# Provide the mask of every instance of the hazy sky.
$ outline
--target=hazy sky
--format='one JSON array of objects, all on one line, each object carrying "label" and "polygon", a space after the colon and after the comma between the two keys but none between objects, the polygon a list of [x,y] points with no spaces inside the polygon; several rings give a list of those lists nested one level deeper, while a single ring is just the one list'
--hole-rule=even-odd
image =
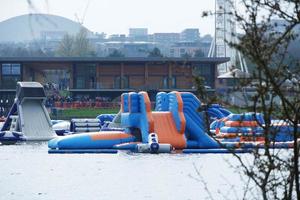
[{"label": "hazy sky", "polygon": [[[109,34],[118,33],[123,33],[128,34],[128,28],[133,27],[147,27],[150,33],[157,32],[179,32],[185,28],[193,27],[194,28],[199,28],[202,35],[208,33],[213,34],[214,30],[214,21],[213,17],[203,18],[201,16],[203,11],[212,10],[214,9],[214,0],[128,0],[0,0],[0,21],[2,21],[15,16],[31,13],[44,13],[58,15],[77,21],[75,15],[77,15],[81,21],[84,16],[84,26],[94,32],[105,32]],[[29,2],[31,2],[33,7]],[[85,15],[85,10],[87,10]]]}]

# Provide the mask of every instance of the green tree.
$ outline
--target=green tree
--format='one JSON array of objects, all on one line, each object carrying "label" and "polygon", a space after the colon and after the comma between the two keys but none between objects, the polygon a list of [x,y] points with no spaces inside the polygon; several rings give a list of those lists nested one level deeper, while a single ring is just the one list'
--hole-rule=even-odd
[{"label": "green tree", "polygon": [[107,57],[117,58],[124,57],[126,56],[120,51],[116,49],[114,51],[110,53]]},{"label": "green tree", "polygon": [[156,47],[152,49],[153,50],[148,53],[148,57],[154,57],[159,58],[163,57],[163,55],[160,50],[160,49]]},{"label": "green tree", "polygon": [[190,54],[186,52],[186,53],[181,56],[182,58],[187,59],[192,58],[191,54]]},{"label": "green tree", "polygon": [[196,58],[201,58],[205,57],[205,56],[204,52],[200,49],[197,49],[195,52],[193,57]]}]

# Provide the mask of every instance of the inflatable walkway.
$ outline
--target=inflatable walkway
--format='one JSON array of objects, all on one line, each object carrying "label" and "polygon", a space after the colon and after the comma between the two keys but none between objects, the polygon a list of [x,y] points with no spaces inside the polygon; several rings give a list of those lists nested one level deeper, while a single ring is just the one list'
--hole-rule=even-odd
[{"label": "inflatable walkway", "polygon": [[40,83],[34,82],[18,82],[15,101],[9,113],[5,122],[0,131],[2,133],[2,137],[0,137],[0,141],[4,142],[7,141],[30,140],[48,140],[54,138],[56,135],[52,128],[52,123],[50,119],[49,115],[44,105],[44,102],[46,99],[45,93],[43,87]]}]

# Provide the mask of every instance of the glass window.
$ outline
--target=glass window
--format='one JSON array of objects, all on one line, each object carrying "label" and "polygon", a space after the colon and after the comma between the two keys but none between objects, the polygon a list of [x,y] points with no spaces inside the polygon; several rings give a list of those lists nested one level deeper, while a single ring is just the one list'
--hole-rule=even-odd
[{"label": "glass window", "polygon": [[172,88],[176,88],[176,77],[173,76],[171,80],[172,80],[172,85],[171,86]]},{"label": "glass window", "polygon": [[164,77],[163,80],[163,88],[166,89],[167,89],[169,85],[168,82],[169,78],[168,77]]},{"label": "glass window", "polygon": [[[129,80],[128,76],[124,76],[121,80],[121,77],[119,76],[117,77],[116,77],[114,81],[115,81],[114,89],[115,87],[115,89],[119,89],[129,88]],[[123,88],[121,86],[121,82],[122,80]]]},{"label": "glass window", "polygon": [[121,88],[121,83],[120,79],[121,81],[120,76],[119,76],[115,78],[115,83],[114,88],[118,89]]},{"label": "glass window", "polygon": [[2,64],[2,75],[10,75],[11,73],[11,64]]},{"label": "glass window", "polygon": [[193,66],[193,75],[196,76],[200,76],[205,78],[205,85],[212,87],[214,86],[214,79],[215,81],[214,75],[215,77],[214,70],[214,65],[212,64],[201,64]]},{"label": "glass window", "polygon": [[123,88],[129,88],[129,80],[127,76],[124,76],[122,82],[123,80]]},{"label": "glass window", "polygon": [[82,77],[77,77],[76,82],[76,88],[79,89],[84,89],[85,87],[85,79]]},{"label": "glass window", "polygon": [[14,75],[20,75],[21,74],[20,71],[21,71],[20,68],[20,64],[12,64],[11,69],[11,74]]},{"label": "glass window", "polygon": [[5,75],[20,75],[21,70],[20,69],[20,64],[16,64],[4,63],[6,64],[2,64],[2,74]]},{"label": "glass window", "polygon": [[76,85],[77,89],[92,89],[96,88],[96,64],[86,63],[82,64],[76,64],[75,69],[74,76],[77,77]]},{"label": "glass window", "polygon": [[18,76],[3,76],[2,79],[2,84],[0,84],[4,87],[2,88],[11,89],[15,89],[16,87],[16,83],[21,80],[20,79]]},{"label": "glass window", "polygon": [[1,68],[0,69],[2,73],[2,74],[0,85],[3,87],[1,88],[11,89],[15,89],[16,87],[16,83],[21,80],[20,71],[20,64],[3,63]]}]

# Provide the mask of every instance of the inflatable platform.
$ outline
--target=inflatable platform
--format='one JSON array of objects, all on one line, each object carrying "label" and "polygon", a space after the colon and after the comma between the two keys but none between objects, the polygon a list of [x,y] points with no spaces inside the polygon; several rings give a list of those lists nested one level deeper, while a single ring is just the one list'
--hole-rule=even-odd
[{"label": "inflatable platform", "polygon": [[[86,123],[99,123],[98,121],[92,122],[75,121],[73,126],[78,127],[85,126],[84,133],[57,138],[49,141],[50,153],[66,152],[76,150],[75,152],[86,151],[90,152],[96,149],[111,149],[130,150],[136,152],[161,153],[169,153],[174,150],[179,151],[183,150],[187,153],[196,152],[191,149],[220,149],[223,147],[206,131],[208,129],[204,119],[203,113],[197,111],[201,103],[197,97],[191,93],[186,93],[174,92],[166,93],[162,92],[157,94],[156,99],[156,107],[154,111],[151,110],[151,104],[147,92],[140,92],[138,93],[133,92],[121,94],[121,108],[119,113],[115,118],[120,118],[121,130],[120,128],[114,131],[100,131],[93,129],[86,130]],[[218,105],[214,105],[209,108],[209,116],[214,119],[218,119],[223,118],[231,114],[230,112]],[[235,145],[226,143],[226,147]],[[109,128],[114,130],[114,127]],[[223,148],[222,152],[225,152]]]},{"label": "inflatable platform", "polygon": [[[234,114],[219,105],[215,104],[210,106],[204,111],[200,112],[198,111],[201,106],[201,102],[194,94],[185,92],[172,92],[168,93],[162,92],[158,93],[156,97],[156,106],[154,110],[151,109],[151,102],[146,92],[132,92],[122,94],[120,112],[112,120],[118,127],[107,127],[104,132],[100,127],[101,125],[97,118],[92,121],[73,121],[74,127],[86,133],[78,134],[55,138],[48,143],[49,149],[49,153],[73,153],[95,152],[116,153],[109,150],[129,150],[134,152],[149,153],[169,153],[173,152],[192,153],[228,153],[233,151],[237,153],[246,153],[250,151],[254,148],[263,148],[264,144],[263,115],[253,113],[239,114]],[[272,142],[273,148],[292,148],[291,127],[286,123],[281,125],[278,124],[272,128],[277,131],[276,137],[269,137]],[[204,119],[208,114],[209,120]]]}]

